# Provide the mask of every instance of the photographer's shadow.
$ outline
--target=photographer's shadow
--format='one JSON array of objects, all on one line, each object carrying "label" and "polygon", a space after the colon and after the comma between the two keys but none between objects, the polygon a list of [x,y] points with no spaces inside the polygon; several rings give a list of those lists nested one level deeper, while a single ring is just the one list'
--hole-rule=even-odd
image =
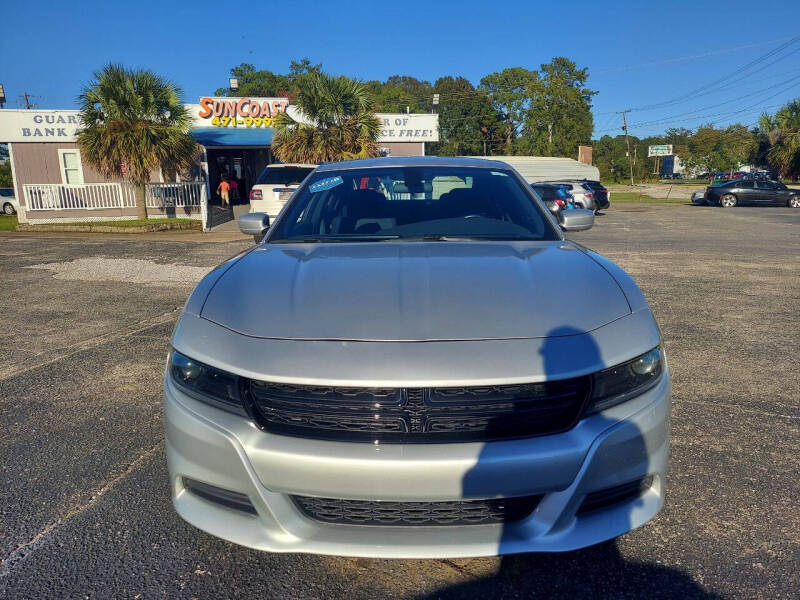
[{"label": "photographer's shadow", "polygon": [[[572,600],[578,598],[719,598],[706,592],[685,573],[678,569],[625,559],[613,539],[579,550],[560,553],[517,553],[526,548],[525,541],[531,530],[526,531],[520,521],[504,524],[498,540],[497,528],[487,529],[487,536],[494,536],[501,559],[498,570],[494,575],[461,583],[435,591],[423,598],[446,600],[465,598],[562,598]],[[579,361],[580,365],[605,365],[598,347],[592,336],[569,325],[550,331],[538,357],[542,368],[550,379],[560,379]],[[497,480],[497,461],[506,451],[490,443],[484,445],[476,463],[464,476],[462,490],[465,498],[485,498]],[[646,472],[649,461],[645,439],[637,429],[632,435],[628,427],[615,446],[615,453],[624,451],[625,457],[619,475],[621,481],[641,477]],[[554,530],[562,531],[569,528],[584,494],[572,494],[570,490],[580,478],[580,474],[559,499],[554,496],[541,502],[533,517],[543,523],[547,523],[547,513],[564,515],[552,520]],[[635,515],[643,500],[622,503],[609,513],[608,531],[625,532],[642,522]],[[617,454],[604,459],[600,449],[596,457],[606,464],[618,462]],[[514,481],[525,480],[516,473]],[[519,418],[531,418],[520,411]],[[463,563],[466,573],[470,570],[467,562]],[[538,473],[529,473],[533,482]],[[609,418],[608,427],[617,423]],[[600,431],[607,429],[600,424]]]}]

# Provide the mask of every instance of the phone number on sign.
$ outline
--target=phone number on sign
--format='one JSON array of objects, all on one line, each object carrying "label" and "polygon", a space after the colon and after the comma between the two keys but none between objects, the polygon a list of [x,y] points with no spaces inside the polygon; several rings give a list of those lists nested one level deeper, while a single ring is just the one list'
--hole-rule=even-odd
[{"label": "phone number on sign", "polygon": [[256,117],[254,118],[248,117],[240,119],[225,116],[227,117],[214,117],[211,121],[211,125],[218,127],[271,127],[273,123],[273,118],[262,118]]}]

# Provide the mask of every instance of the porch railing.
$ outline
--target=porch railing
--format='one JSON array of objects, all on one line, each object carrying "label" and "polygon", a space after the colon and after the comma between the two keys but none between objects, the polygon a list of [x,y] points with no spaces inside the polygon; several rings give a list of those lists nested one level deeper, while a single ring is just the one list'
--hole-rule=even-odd
[{"label": "porch railing", "polygon": [[26,211],[52,210],[91,209],[127,208],[136,206],[135,193],[131,186],[121,183],[96,183],[92,184],[69,185],[61,184],[27,184],[23,186],[26,203]]},{"label": "porch railing", "polygon": [[149,208],[183,208],[200,207],[204,200],[205,192],[205,182],[180,182],[178,183],[151,183],[146,185],[146,206]]}]

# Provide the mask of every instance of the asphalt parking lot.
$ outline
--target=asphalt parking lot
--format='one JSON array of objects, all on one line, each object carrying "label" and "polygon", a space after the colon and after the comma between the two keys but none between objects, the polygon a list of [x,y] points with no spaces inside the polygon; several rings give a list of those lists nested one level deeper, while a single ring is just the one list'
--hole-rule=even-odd
[{"label": "asphalt parking lot", "polygon": [[152,238],[0,235],[2,331],[0,338],[0,516],[0,598],[570,598],[800,598],[800,378],[797,373],[800,285],[800,211],[782,208],[735,208],[622,204],[598,217],[596,228],[572,237],[618,262],[639,281],[661,325],[673,374],[672,452],[666,507],[654,521],[614,542],[574,553],[463,560],[399,561],[259,553],[218,540],[182,522],[172,509],[168,495],[160,403],[161,375],[171,329],[194,282],[210,267],[250,245],[245,239],[227,242],[161,241]]}]

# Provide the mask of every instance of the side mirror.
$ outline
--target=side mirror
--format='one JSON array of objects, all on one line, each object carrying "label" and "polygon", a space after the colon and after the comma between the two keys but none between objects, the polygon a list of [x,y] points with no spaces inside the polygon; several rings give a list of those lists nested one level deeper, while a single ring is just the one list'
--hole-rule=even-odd
[{"label": "side mirror", "polygon": [[562,211],[560,215],[561,226],[564,231],[581,231],[590,229],[593,225],[594,221],[594,211],[587,209],[573,209]]},{"label": "side mirror", "polygon": [[252,235],[257,243],[261,241],[269,227],[269,216],[265,213],[256,212],[252,213],[246,213],[239,216],[238,221],[240,231],[246,235]]}]

